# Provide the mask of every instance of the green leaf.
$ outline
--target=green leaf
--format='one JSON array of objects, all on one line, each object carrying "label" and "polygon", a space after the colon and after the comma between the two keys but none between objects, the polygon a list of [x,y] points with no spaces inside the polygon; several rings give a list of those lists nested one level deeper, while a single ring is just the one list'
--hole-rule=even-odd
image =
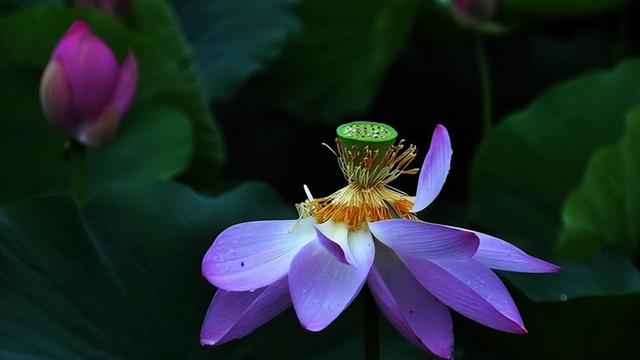
[{"label": "green leaf", "polygon": [[[176,109],[189,119],[195,135],[195,144],[193,154],[185,179],[197,185],[210,186],[217,177],[217,173],[224,159],[224,150],[220,133],[209,109],[196,73],[191,55],[191,50],[184,39],[176,22],[171,7],[163,0],[139,0],[132,3],[130,14],[132,27],[127,27],[116,20],[96,11],[72,9],[62,9],[43,6],[29,7],[0,17],[0,65],[0,69],[13,65],[30,65],[44,69],[55,44],[74,20],[81,17],[88,20],[96,34],[104,39],[122,59],[130,49],[136,54],[140,71],[140,81],[135,101],[136,105],[159,104]],[[40,44],[36,48],[31,44]]]},{"label": "green leaf", "polygon": [[[149,90],[149,97],[181,110],[191,118],[195,135],[195,148],[189,169],[185,175],[185,180],[202,187],[211,187],[218,176],[218,172],[225,158],[224,147],[219,129],[209,109],[207,100],[204,96],[204,88],[196,71],[191,49],[188,45],[177,23],[176,16],[171,7],[165,0],[137,0],[132,3],[131,15],[134,28],[140,31],[142,38],[136,45],[136,49],[140,54],[140,69],[146,64],[146,74],[141,72],[141,82],[140,87]],[[145,87],[145,75],[148,82]],[[145,96],[142,90],[140,96]]]},{"label": "green leaf", "polygon": [[640,274],[626,258],[619,254],[603,254],[589,264],[575,264],[559,258],[555,252],[557,238],[561,229],[561,209],[565,200],[582,179],[592,154],[601,146],[617,141],[623,133],[626,113],[640,103],[640,61],[636,60],[624,63],[612,70],[602,71],[580,77],[551,89],[523,111],[510,116],[494,129],[480,145],[473,164],[470,190],[471,220],[496,235],[513,242],[535,255],[562,263],[563,271],[559,274],[540,276],[517,274],[504,274],[529,297],[538,300],[555,300],[576,297],[635,293],[640,291]]},{"label": "green leaf", "polygon": [[513,14],[546,17],[569,17],[590,15],[613,9],[622,5],[629,3],[629,0],[564,0],[560,1],[552,0],[503,0],[503,8],[506,13]]},{"label": "green leaf", "polygon": [[213,99],[220,100],[232,95],[248,77],[262,70],[266,62],[271,60],[280,54],[286,39],[300,28],[300,24],[292,9],[299,0],[252,0],[239,2],[233,0],[219,1],[197,0],[171,0],[188,39],[194,48],[196,60],[209,94]]},{"label": "green leaf", "polygon": [[134,109],[119,130],[118,134],[112,143],[100,150],[89,150],[85,161],[87,166],[88,186],[93,193],[110,186],[122,185],[147,182],[158,179],[169,179],[181,173],[188,165],[192,149],[192,139],[191,128],[188,120],[183,114],[172,109],[159,106],[154,107],[150,106],[140,109]]},{"label": "green leaf", "polygon": [[41,73],[30,68],[13,67],[4,71],[0,70],[0,105],[0,111],[2,122],[2,139],[0,143],[0,166],[4,169],[0,178],[0,204],[35,193],[68,188],[69,178],[69,169],[63,155],[65,138],[56,132],[42,115],[38,98],[38,85]]},{"label": "green leaf", "polygon": [[292,208],[283,204],[268,187],[258,184],[245,184],[229,192],[213,198],[204,197],[181,185],[173,183],[157,183],[152,185],[110,191],[93,200],[84,208],[78,209],[69,195],[46,196],[0,208],[0,351],[14,356],[68,359],[195,359],[207,357],[210,353],[199,345],[199,331],[214,288],[201,276],[201,260],[213,237],[227,226],[242,221],[293,217]]},{"label": "green leaf", "polygon": [[[38,98],[39,70],[29,67],[11,67],[4,71],[0,71],[0,94],[6,101],[0,102],[0,112],[3,116],[3,139],[0,143],[0,166],[8,170],[0,178],[0,203],[44,192],[70,189],[70,162],[65,156],[65,140],[42,115]],[[182,113],[170,108],[151,104],[134,106],[128,116],[123,119],[114,141],[102,149],[87,151],[85,173],[88,196],[93,195],[107,187],[132,183],[140,183],[161,179],[168,179],[182,172],[191,160],[192,138],[190,123]]]},{"label": "green leaf", "polygon": [[614,248],[622,251],[633,259],[638,255],[638,247],[640,240],[640,231],[638,220],[640,216],[640,108],[629,114],[627,131],[620,143],[605,147],[597,151],[588,165],[584,181],[569,197],[564,206],[562,219],[564,227],[559,239],[560,250],[567,256],[581,260],[589,259],[604,248]]},{"label": "green leaf", "polygon": [[303,23],[302,33],[285,48],[282,56],[267,72],[266,86],[275,102],[304,120],[313,121],[340,122],[346,114],[362,112],[366,109],[377,91],[386,70],[404,46],[415,16],[422,5],[422,1],[416,0],[391,1],[381,0],[360,0],[334,1],[308,0],[301,4],[300,13]]}]

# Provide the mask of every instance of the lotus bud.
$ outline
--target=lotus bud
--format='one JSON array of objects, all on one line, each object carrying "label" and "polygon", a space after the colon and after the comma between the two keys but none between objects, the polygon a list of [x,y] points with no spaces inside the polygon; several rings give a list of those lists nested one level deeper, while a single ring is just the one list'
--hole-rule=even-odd
[{"label": "lotus bud", "polygon": [[499,0],[451,0],[451,8],[454,18],[461,24],[467,26],[476,26],[481,24],[492,18],[495,14],[498,8]]},{"label": "lotus bud", "polygon": [[138,78],[138,70],[135,57],[131,52],[120,66],[111,50],[100,38],[93,34],[85,21],[77,19],[59,41],[43,74],[40,86],[40,98],[43,111],[48,120],[60,131],[79,142],[91,147],[101,147],[108,143],[116,133],[120,121],[130,106],[135,94]]}]

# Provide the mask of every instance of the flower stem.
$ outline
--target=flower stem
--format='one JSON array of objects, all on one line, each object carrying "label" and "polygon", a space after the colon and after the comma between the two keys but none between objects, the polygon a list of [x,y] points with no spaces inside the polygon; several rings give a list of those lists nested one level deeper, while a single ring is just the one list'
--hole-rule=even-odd
[{"label": "flower stem", "polygon": [[369,289],[365,288],[363,293],[364,297],[364,360],[378,360],[380,357],[380,343],[378,317],[378,310],[372,295]]},{"label": "flower stem", "polygon": [[65,147],[70,164],[71,171],[72,191],[77,203],[82,204],[86,199],[86,188],[85,165],[85,147],[81,144],[73,140],[70,140]]},{"label": "flower stem", "polygon": [[482,37],[478,34],[475,39],[476,58],[478,69],[480,86],[480,90],[482,98],[482,119],[484,136],[487,135],[492,126],[493,108],[491,74],[488,56],[485,43]]}]

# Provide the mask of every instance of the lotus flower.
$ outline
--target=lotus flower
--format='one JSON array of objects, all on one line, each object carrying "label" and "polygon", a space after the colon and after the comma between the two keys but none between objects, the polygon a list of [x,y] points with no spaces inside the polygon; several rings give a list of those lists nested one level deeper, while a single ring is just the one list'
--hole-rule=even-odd
[{"label": "lotus flower", "polygon": [[[522,319],[508,291],[492,269],[537,273],[560,271],[557,266],[531,256],[503,240],[475,231],[421,221],[414,215],[429,205],[442,189],[449,171],[452,151],[446,127],[437,125],[419,176],[416,196],[412,197],[390,187],[389,183],[400,175],[417,173],[417,169],[407,168],[417,153],[414,146],[404,149],[403,141],[382,151],[380,139],[395,139],[394,130],[383,124],[357,122],[341,126],[335,154],[349,185],[327,197],[314,199],[306,187],[308,200],[296,206],[301,216],[296,220],[259,221],[236,224],[220,233],[202,260],[202,272],[209,282],[219,288],[207,312],[201,334],[202,345],[218,345],[248,334],[292,305],[302,326],[311,331],[319,331],[331,324],[354,299],[366,282],[382,312],[403,335],[417,346],[442,358],[451,358],[453,350],[453,327],[449,308],[488,327],[511,333],[526,333]],[[350,142],[364,139],[371,140],[366,147],[349,146]]]},{"label": "lotus flower", "polygon": [[133,100],[137,84],[138,72],[135,56],[130,53],[122,64],[118,66],[115,56],[107,45],[92,33],[85,21],[77,19],[59,41],[42,76],[40,91],[40,97],[43,110],[48,120],[63,133],[79,142],[92,147],[100,147],[109,142],[115,134],[120,121],[127,111]]}]

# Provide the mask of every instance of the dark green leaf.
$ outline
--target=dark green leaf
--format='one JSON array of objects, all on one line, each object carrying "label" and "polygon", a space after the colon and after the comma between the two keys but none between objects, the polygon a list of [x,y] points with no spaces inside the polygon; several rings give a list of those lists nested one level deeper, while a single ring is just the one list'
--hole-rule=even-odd
[{"label": "dark green leaf", "polygon": [[[140,32],[142,38],[135,48],[140,54],[140,68],[144,70],[143,64],[147,64],[147,73],[141,73],[141,87],[148,91],[148,96],[181,110],[192,120],[195,137],[195,149],[191,163],[185,179],[194,184],[207,187],[218,177],[218,171],[225,158],[223,143],[217,124],[213,119],[204,95],[204,90],[195,68],[191,49],[186,42],[176,20],[176,16],[169,4],[163,0],[138,0],[132,2],[132,16],[133,27]],[[145,77],[148,82],[145,87]],[[142,90],[140,95],[145,96]]]},{"label": "dark green leaf", "polygon": [[243,1],[173,0],[172,2],[188,39],[194,48],[197,63],[210,96],[218,100],[228,97],[251,75],[263,69],[265,62],[274,59],[281,51],[286,39],[294,32],[299,30],[300,24],[294,13],[294,6],[298,0],[257,0]]},{"label": "dark green leaf", "polygon": [[56,132],[51,125],[47,122],[42,114],[38,98],[38,85],[41,73],[31,68],[23,68],[13,67],[4,71],[0,70],[0,105],[0,110],[2,125],[2,141],[0,141],[0,165],[3,169],[0,178],[0,204],[36,193],[53,190],[68,188],[69,178],[69,170],[63,154],[65,138]]},{"label": "dark green leaf", "polygon": [[614,248],[624,252],[632,258],[638,255],[638,244],[640,240],[640,232],[638,220],[640,219],[640,108],[629,114],[627,131],[621,142],[604,148],[595,153],[590,162],[583,182],[569,197],[565,204],[562,217],[564,226],[559,241],[561,251],[568,256],[583,260],[588,259],[603,248]]},{"label": "dark green leaf", "polygon": [[202,278],[200,270],[201,258],[216,234],[233,223],[258,219],[291,218],[293,211],[277,199],[276,195],[264,185],[247,184],[214,198],[202,197],[186,187],[173,183],[159,183],[149,186],[115,190],[101,195],[79,210],[70,196],[48,196],[11,205],[0,210],[0,351],[19,357],[37,356],[62,359],[194,359],[206,357],[210,353],[199,346],[199,330],[214,289]]},{"label": "dark green leaf", "polygon": [[334,123],[342,121],[345,114],[361,112],[367,108],[378,88],[385,72],[398,53],[404,46],[414,18],[422,3],[418,0],[393,1],[379,0],[364,0],[332,1],[308,0],[301,3],[300,12],[303,23],[302,33],[286,47],[282,56],[270,69],[267,81],[269,90],[278,104],[295,113],[302,119],[311,121],[318,120]]},{"label": "dark green leaf", "polygon": [[509,117],[489,134],[478,150],[473,166],[471,180],[471,217],[472,221],[538,256],[561,262],[564,270],[559,274],[540,276],[509,274],[505,275],[530,297],[539,300],[555,300],[575,297],[631,293],[640,291],[640,274],[626,258],[615,254],[603,255],[590,264],[576,264],[563,261],[555,255],[556,240],[561,228],[561,208],[568,195],[580,183],[591,155],[601,146],[616,141],[623,133],[626,113],[640,103],[640,61],[629,61],[610,71],[603,71],[584,76],[553,88],[533,103],[528,109]]},{"label": "dark green leaf", "polygon": [[188,120],[183,114],[172,109],[160,106],[150,107],[139,109],[134,109],[122,125],[118,135],[112,143],[102,149],[89,151],[86,160],[88,180],[88,186],[92,193],[109,186],[146,182],[158,179],[169,179],[181,173],[188,165],[192,149],[192,139],[191,128]]},{"label": "dark green leaf", "polygon": [[551,17],[568,17],[589,15],[604,11],[613,9],[629,2],[629,0],[564,0],[560,1],[552,0],[504,0],[503,5],[505,12],[522,15],[527,15]]}]

